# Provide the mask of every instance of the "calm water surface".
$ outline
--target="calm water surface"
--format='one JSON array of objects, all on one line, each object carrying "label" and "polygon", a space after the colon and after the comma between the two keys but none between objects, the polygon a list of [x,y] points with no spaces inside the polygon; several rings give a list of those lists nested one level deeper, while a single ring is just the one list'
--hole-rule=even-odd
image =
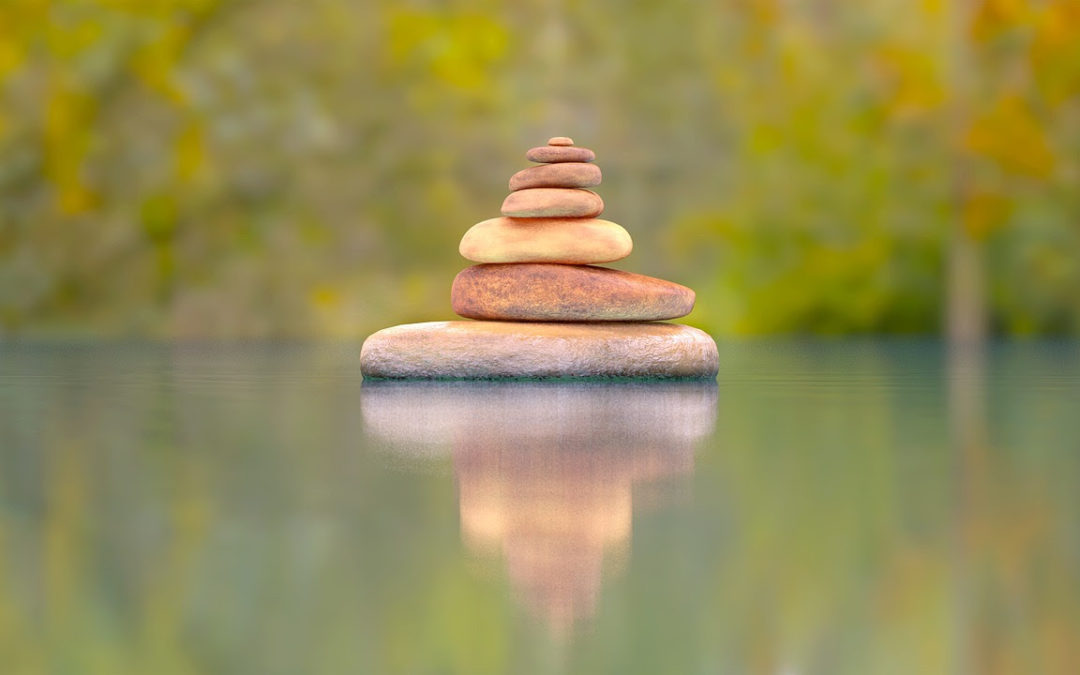
[{"label": "calm water surface", "polygon": [[1078,673],[1080,657],[1080,344],[1014,343],[951,356],[934,342],[766,342],[721,346],[721,374],[715,383],[362,383],[355,345],[197,345],[0,343],[0,659],[5,673]]}]

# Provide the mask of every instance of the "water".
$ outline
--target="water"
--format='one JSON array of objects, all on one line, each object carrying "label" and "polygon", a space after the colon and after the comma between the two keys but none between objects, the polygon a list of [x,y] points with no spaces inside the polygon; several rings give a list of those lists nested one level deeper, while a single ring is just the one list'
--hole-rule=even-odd
[{"label": "water", "polygon": [[361,383],[355,345],[0,344],[0,650],[4,673],[1076,673],[1080,662],[1080,344],[1014,343],[951,357],[935,343],[858,341],[723,344],[717,384]]}]

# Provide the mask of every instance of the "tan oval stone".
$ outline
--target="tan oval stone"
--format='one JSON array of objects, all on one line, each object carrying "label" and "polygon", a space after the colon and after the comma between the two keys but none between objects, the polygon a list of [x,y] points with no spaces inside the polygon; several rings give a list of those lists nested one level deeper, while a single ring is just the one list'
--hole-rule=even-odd
[{"label": "tan oval stone", "polygon": [[449,321],[400,325],[382,330],[368,337],[361,348],[360,363],[362,375],[374,378],[450,379],[624,377],[673,378],[714,378],[718,370],[718,353],[714,340],[703,332],[688,326],[664,323],[529,323],[474,321]]},{"label": "tan oval stone", "polygon": [[460,243],[459,250],[462,256],[474,262],[489,263],[545,262],[579,264],[609,262],[625,258],[632,250],[632,237],[623,227],[610,221],[598,219],[518,219],[502,217],[485,220],[476,224],[466,232]]},{"label": "tan oval stone", "polygon": [[505,199],[500,212],[505,216],[524,218],[552,218],[595,217],[603,211],[603,202],[599,195],[591,191],[582,189],[544,188],[532,188],[512,192]]},{"label": "tan oval stone", "polygon": [[568,137],[556,136],[558,137],[553,137],[548,140],[548,146],[573,146],[574,144],[573,140]]},{"label": "tan oval stone", "polygon": [[693,308],[695,293],[690,289],[672,282],[619,270],[593,266],[533,263],[483,264],[464,269],[455,278],[450,295],[453,312],[466,318],[520,321],[650,321],[676,318],[688,314]]},{"label": "tan oval stone", "polygon": [[600,168],[594,164],[578,162],[564,162],[566,163],[546,164],[530,167],[517,172],[509,179],[509,190],[514,191],[532,188],[582,188],[600,185],[602,176]]},{"label": "tan oval stone", "polygon": [[526,153],[526,157],[529,161],[545,163],[572,162],[591,162],[595,160],[595,153],[590,149],[572,146],[540,146],[531,149]]}]

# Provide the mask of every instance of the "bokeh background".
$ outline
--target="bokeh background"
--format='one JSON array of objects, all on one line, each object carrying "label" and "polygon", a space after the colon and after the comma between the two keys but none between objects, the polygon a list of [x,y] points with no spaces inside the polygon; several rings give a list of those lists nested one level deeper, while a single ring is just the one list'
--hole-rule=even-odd
[{"label": "bokeh background", "polygon": [[698,307],[687,321],[721,336],[784,333],[935,333],[967,338],[990,334],[1076,334],[1080,323],[1080,6],[1070,0],[648,1],[413,2],[398,0],[6,0],[0,7],[0,333],[184,337],[357,337],[393,323],[452,317],[448,300],[451,277],[467,263],[456,252],[459,237],[474,223],[497,214],[510,174],[527,165],[523,152],[558,133],[597,150],[607,215],[635,237],[634,255],[616,266],[680,281],[698,290]]}]

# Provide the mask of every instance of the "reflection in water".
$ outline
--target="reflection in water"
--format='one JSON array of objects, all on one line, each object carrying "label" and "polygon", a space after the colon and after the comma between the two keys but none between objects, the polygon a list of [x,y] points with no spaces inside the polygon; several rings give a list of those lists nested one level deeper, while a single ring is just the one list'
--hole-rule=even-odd
[{"label": "reflection in water", "polygon": [[368,430],[402,451],[411,452],[451,448],[458,485],[462,538],[475,553],[496,552],[505,557],[510,582],[524,603],[548,622],[554,632],[563,633],[594,613],[605,559],[629,544],[635,486],[692,471],[695,444],[713,430],[716,411],[715,382],[673,383],[431,383],[367,382],[363,389],[363,417]]},{"label": "reflection in water", "polygon": [[973,627],[978,621],[969,570],[972,566],[972,549],[977,546],[970,535],[980,518],[980,506],[975,499],[978,484],[986,482],[985,469],[988,451],[987,426],[984,395],[985,355],[982,345],[955,345],[950,347],[947,362],[947,391],[951,449],[954,460],[953,478],[955,482],[952,511],[953,538],[950,552],[953,624],[957,627],[955,672],[962,674],[985,671],[973,671],[973,667],[979,660],[973,645]]},{"label": "reflection in water", "polygon": [[[0,344],[0,673],[155,673],[656,673],[1080,673],[1080,344],[1063,342],[990,345],[983,354],[948,353],[935,343],[838,341],[724,344],[719,392],[690,385],[495,385],[371,386],[341,364],[355,362],[355,346],[262,345]],[[574,634],[562,641],[519,615],[540,616]],[[516,598],[476,572],[478,566],[512,583]],[[693,484],[693,497],[671,504],[672,489]],[[463,507],[459,517],[454,483],[441,470],[454,466]],[[446,453],[438,463],[416,459],[417,453]]]}]

